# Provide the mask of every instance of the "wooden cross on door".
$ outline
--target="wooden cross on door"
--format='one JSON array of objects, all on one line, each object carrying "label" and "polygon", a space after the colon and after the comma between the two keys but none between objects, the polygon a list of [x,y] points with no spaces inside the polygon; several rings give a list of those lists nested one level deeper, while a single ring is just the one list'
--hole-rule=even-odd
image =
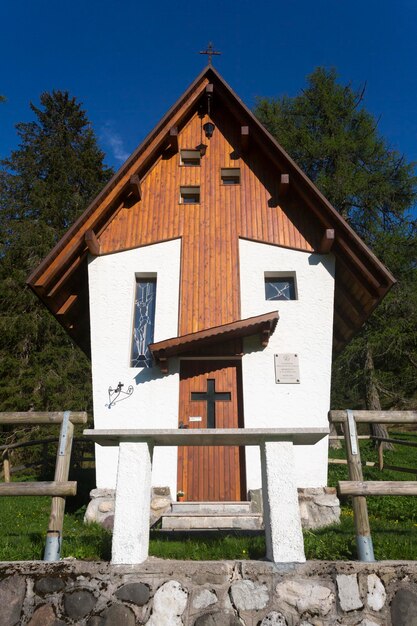
[{"label": "wooden cross on door", "polygon": [[215,403],[219,401],[231,401],[231,392],[215,392],[215,379],[207,379],[207,392],[191,392],[191,401],[207,401],[207,428],[215,428]]}]

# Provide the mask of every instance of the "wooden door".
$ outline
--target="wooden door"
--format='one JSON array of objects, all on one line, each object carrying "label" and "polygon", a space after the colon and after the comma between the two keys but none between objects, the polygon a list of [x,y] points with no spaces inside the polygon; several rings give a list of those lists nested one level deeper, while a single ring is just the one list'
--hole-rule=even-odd
[{"label": "wooden door", "polygon": [[[179,426],[187,428],[234,428],[243,427],[241,387],[241,367],[239,361],[214,360],[201,361],[181,361],[180,374]],[[228,446],[191,446],[178,448],[178,490],[185,493],[184,499],[190,501],[238,501],[246,498],[244,462],[244,448]]]}]

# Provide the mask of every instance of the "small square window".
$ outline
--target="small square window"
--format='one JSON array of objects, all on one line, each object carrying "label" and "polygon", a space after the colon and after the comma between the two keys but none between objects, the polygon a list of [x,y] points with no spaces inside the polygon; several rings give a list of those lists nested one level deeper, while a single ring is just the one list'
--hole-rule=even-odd
[{"label": "small square window", "polygon": [[265,276],[265,300],[278,301],[295,300],[297,299],[295,275],[287,275],[284,274],[280,275],[273,275]]},{"label": "small square window", "polygon": [[180,165],[188,167],[196,167],[200,166],[201,155],[199,150],[180,150]]},{"label": "small square window", "polygon": [[196,204],[200,203],[200,187],[196,186],[190,187],[180,187],[180,204]]},{"label": "small square window", "polygon": [[240,185],[240,168],[221,168],[221,179],[223,185]]}]

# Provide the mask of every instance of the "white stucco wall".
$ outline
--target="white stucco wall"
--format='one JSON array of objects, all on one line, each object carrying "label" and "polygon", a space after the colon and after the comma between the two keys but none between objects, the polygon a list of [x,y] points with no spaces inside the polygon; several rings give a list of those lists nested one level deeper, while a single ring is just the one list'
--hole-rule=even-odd
[{"label": "white stucco wall", "polygon": [[[259,337],[246,338],[242,366],[245,426],[249,428],[290,426],[305,427],[327,427],[330,396],[334,283],[334,256],[313,254],[240,239],[241,318],[279,310],[279,321],[266,349],[259,348]],[[296,481],[298,487],[313,487],[326,485],[327,479],[327,452],[328,440],[326,438],[314,446],[295,446]],[[264,277],[266,272],[295,272],[298,299],[290,301],[265,301]],[[299,355],[300,384],[275,384],[274,353],[295,353]],[[246,456],[247,478],[247,489],[253,489],[261,487],[259,451],[254,448],[247,448]]]},{"label": "white stucco wall", "polygon": [[[134,368],[130,366],[136,276],[151,275],[157,278],[155,325],[154,342],[177,336],[178,332],[179,292],[181,240],[177,240],[141,247],[136,249],[93,258],[89,262],[89,277],[94,423],[95,428],[178,428],[179,376],[178,360],[171,359],[169,365],[169,375],[162,375],[159,367],[147,368]],[[152,478],[153,486],[170,486],[172,495],[176,495],[177,463],[177,448],[160,448],[155,450]],[[96,446],[97,487],[115,489],[118,453],[118,448]],[[119,382],[123,382],[125,391],[132,384],[134,388],[133,395],[108,409],[108,387],[115,388]]]}]

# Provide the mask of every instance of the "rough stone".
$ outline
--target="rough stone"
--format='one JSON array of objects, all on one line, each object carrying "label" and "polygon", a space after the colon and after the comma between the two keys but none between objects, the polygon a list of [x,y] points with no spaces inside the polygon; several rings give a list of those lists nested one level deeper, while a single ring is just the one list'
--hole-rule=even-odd
[{"label": "rough stone", "polygon": [[186,608],[188,595],[188,591],[182,587],[178,581],[170,580],[159,588],[155,594],[153,605],[153,612],[147,623],[148,626],[182,626],[181,616]]},{"label": "rough stone", "polygon": [[276,588],[277,596],[279,601],[296,608],[300,614],[307,612],[314,615],[319,615],[326,616],[332,608],[334,601],[334,593],[328,588],[317,583],[313,583],[306,581],[299,582],[295,581],[286,581],[278,584]]},{"label": "rough stone", "polygon": [[0,581],[0,595],[1,601],[0,626],[13,626],[19,623],[23,602],[25,595],[26,587],[25,578],[15,575]]},{"label": "rough stone", "polygon": [[153,496],[159,496],[163,497],[164,496],[171,497],[170,487],[166,486],[154,486],[156,487],[152,487],[152,492]]},{"label": "rough stone", "polygon": [[[366,618],[360,622],[357,626],[381,626],[381,624],[369,619]],[[396,626],[395,624],[394,626]]]},{"label": "rough stone", "polygon": [[115,489],[105,489],[95,488],[90,493],[90,497],[91,499],[88,505],[84,518],[85,523],[89,523],[96,522],[103,526],[110,513],[114,512],[115,494]]},{"label": "rough stone", "polygon": [[347,612],[363,608],[363,604],[360,598],[357,578],[356,574],[345,575],[345,574],[336,575],[340,605],[343,611]]},{"label": "rough stone", "polygon": [[104,622],[104,618],[100,616],[92,616],[87,622],[87,626],[103,626]]},{"label": "rough stone", "polygon": [[112,531],[114,526],[114,515],[108,515],[102,522],[101,524],[104,529],[107,530]]},{"label": "rough stone", "polygon": [[298,489],[298,495],[301,517],[302,527],[306,529],[315,529],[324,527],[332,524],[336,524],[340,523],[340,503],[336,494],[336,489],[327,488],[308,488]]},{"label": "rough stone", "polygon": [[115,494],[115,489],[107,488],[96,488],[92,490],[91,490],[89,496],[90,494],[90,498],[94,499],[99,498],[114,498]]},{"label": "rough stone", "polygon": [[46,604],[36,609],[28,625],[29,626],[55,626],[56,621],[56,617],[52,606],[47,604]]},{"label": "rough stone", "polygon": [[400,589],[395,595],[391,603],[391,616],[392,624],[396,626],[417,626],[417,594],[408,589]]},{"label": "rough stone", "polygon": [[198,591],[193,597],[192,602],[192,607],[196,609],[203,609],[214,604],[218,601],[217,597],[215,593],[207,589],[203,589]]},{"label": "rough stone", "polygon": [[283,614],[275,611],[273,611],[266,616],[265,616],[260,624],[260,626],[287,626],[287,622]]},{"label": "rough stone", "polygon": [[98,510],[100,513],[104,513],[113,512],[114,510],[114,502],[110,501],[104,501],[98,505]]},{"label": "rough stone", "polygon": [[41,595],[45,595],[50,594],[61,591],[65,586],[65,584],[63,580],[59,578],[48,577],[44,577],[38,580],[37,580],[34,587],[36,592]]},{"label": "rough stone", "polygon": [[77,619],[81,619],[87,616],[92,610],[96,604],[97,600],[91,592],[87,590],[79,590],[64,594],[64,606],[66,613],[70,619],[76,620]]},{"label": "rough stone", "polygon": [[125,606],[121,604],[114,604],[107,609],[101,616],[103,621],[93,626],[135,626],[136,622],[134,613],[130,608]]},{"label": "rough stone", "polygon": [[238,610],[257,610],[265,608],[269,600],[269,594],[266,585],[256,583],[250,580],[240,580],[235,582],[231,585],[230,592],[233,603]]},{"label": "rough stone", "polygon": [[242,622],[233,614],[229,613],[225,613],[213,612],[198,617],[194,623],[194,626],[242,626]]},{"label": "rough stone", "polygon": [[136,604],[136,605],[141,606],[145,605],[149,601],[150,595],[149,587],[142,583],[131,583],[125,585],[117,590],[115,594],[118,599]]},{"label": "rough stone", "polygon": [[385,603],[386,599],[386,593],[385,588],[382,582],[379,577],[375,574],[371,574],[367,576],[368,593],[367,596],[367,606],[374,611],[380,611],[383,607]]},{"label": "rough stone", "polygon": [[263,504],[262,489],[251,489],[253,490],[249,490],[248,494],[249,500],[251,503],[251,509],[253,512],[257,512],[263,515]]},{"label": "rough stone", "polygon": [[150,526],[152,526],[158,521],[159,521],[164,514],[171,512],[171,508],[172,500],[170,496],[157,495],[153,492],[151,499],[150,508]]}]

